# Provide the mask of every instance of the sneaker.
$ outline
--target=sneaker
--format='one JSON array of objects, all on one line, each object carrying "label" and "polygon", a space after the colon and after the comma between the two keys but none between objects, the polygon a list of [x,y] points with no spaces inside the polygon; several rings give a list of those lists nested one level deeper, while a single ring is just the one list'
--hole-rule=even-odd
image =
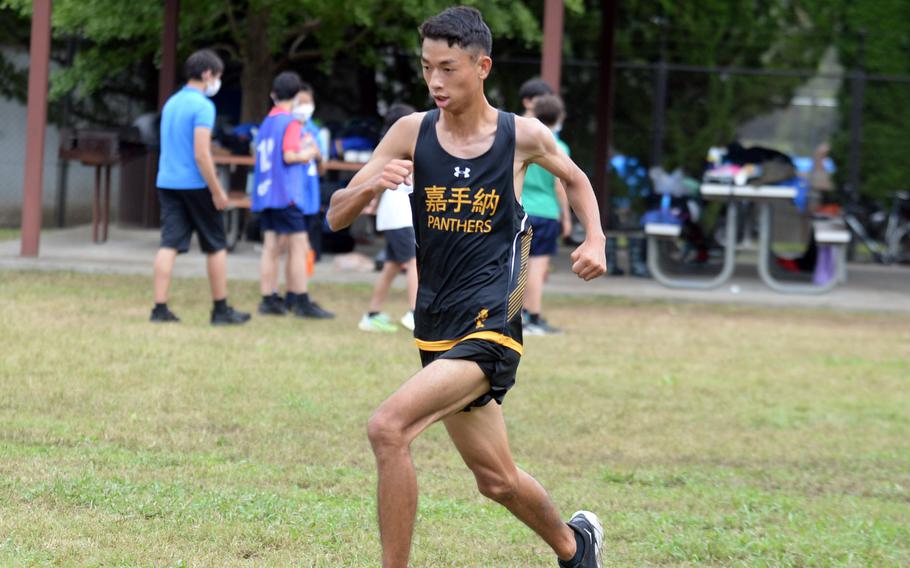
[{"label": "sneaker", "polygon": [[258,313],[265,315],[273,315],[282,316],[286,314],[288,310],[285,306],[284,300],[279,296],[271,296],[266,300],[261,301],[258,307]]},{"label": "sneaker", "polygon": [[211,325],[238,325],[243,324],[250,320],[251,316],[249,313],[237,311],[233,307],[229,306],[223,310],[212,310],[211,317]]},{"label": "sneaker", "polygon": [[311,301],[307,302],[300,302],[294,307],[293,312],[295,316],[303,318],[316,319],[331,319],[335,318],[335,314],[324,309],[315,302]]},{"label": "sneaker", "polygon": [[523,334],[531,336],[560,335],[564,334],[562,330],[553,326],[549,325],[547,321],[542,317],[538,317],[537,322],[532,324],[529,319],[529,321],[523,325]]},{"label": "sneaker", "polygon": [[[585,548],[583,558],[574,566],[577,568],[602,568],[603,528],[596,514],[588,511],[577,511],[567,524],[577,533],[581,536],[585,543]],[[560,563],[561,567],[565,563]]]},{"label": "sneaker", "polygon": [[413,310],[409,310],[409,311],[405,313],[402,317],[400,321],[403,327],[411,331],[413,331],[415,327],[414,314]]},{"label": "sneaker", "polygon": [[385,314],[381,313],[370,317],[369,314],[364,314],[358,325],[358,328],[363,331],[372,332],[396,332],[398,328],[396,325],[391,322],[389,317]]},{"label": "sneaker", "polygon": [[150,322],[159,323],[175,322],[174,323],[180,322],[180,319],[171,311],[166,307],[163,309],[153,308],[150,315]]}]

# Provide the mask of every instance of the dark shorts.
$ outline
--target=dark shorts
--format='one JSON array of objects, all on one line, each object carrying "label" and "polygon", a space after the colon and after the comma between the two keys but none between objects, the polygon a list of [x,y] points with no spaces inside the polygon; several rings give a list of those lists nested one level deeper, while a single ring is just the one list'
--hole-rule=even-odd
[{"label": "dark shorts", "polygon": [[282,209],[265,209],[259,212],[260,227],[263,232],[272,231],[278,234],[290,234],[294,233],[307,232],[309,227],[309,219],[297,206],[290,206]]},{"label": "dark shorts", "polygon": [[189,249],[192,233],[196,231],[201,250],[208,255],[226,249],[226,241],[223,214],[215,208],[210,192],[208,188],[180,190],[158,188],[158,195],[160,206],[161,236],[161,248],[176,249],[178,253],[186,253]]},{"label": "dark shorts", "polygon": [[414,229],[410,227],[389,230],[382,232],[386,242],[385,253],[386,251],[386,261],[391,261],[401,263],[405,263],[416,257],[416,241]]},{"label": "dark shorts", "polygon": [[561,223],[556,220],[541,217],[529,216],[528,220],[533,230],[529,256],[551,256],[556,254],[558,242],[562,227]]},{"label": "dark shorts", "polygon": [[437,359],[458,359],[476,362],[490,382],[490,390],[467,406],[463,411],[469,411],[473,407],[481,407],[494,400],[501,405],[505,395],[515,384],[518,365],[520,361],[520,354],[513,349],[493,342],[480,339],[468,339],[457,344],[447,351],[428,351],[420,350],[421,363],[425,367]]}]

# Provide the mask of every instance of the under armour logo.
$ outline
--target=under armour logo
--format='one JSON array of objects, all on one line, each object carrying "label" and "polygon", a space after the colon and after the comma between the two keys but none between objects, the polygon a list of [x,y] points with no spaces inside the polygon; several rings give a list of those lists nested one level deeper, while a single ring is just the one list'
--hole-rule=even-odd
[{"label": "under armour logo", "polygon": [[455,166],[454,171],[454,176],[459,177],[468,178],[470,175],[470,168],[466,168],[462,169],[463,168]]}]

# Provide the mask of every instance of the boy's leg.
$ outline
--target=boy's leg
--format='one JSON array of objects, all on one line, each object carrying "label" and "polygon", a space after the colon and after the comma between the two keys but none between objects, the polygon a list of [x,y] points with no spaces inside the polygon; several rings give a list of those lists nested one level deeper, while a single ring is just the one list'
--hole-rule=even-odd
[{"label": "boy's leg", "polygon": [[528,260],[528,267],[527,284],[524,296],[524,309],[533,314],[540,314],[542,306],[542,295],[544,282],[549,265],[550,257],[545,255],[541,256],[531,256]]},{"label": "boy's leg", "polygon": [[298,294],[302,294],[308,292],[307,256],[309,249],[309,240],[307,232],[297,232],[288,235],[288,243],[289,251],[286,269],[287,287],[288,291]]},{"label": "boy's leg", "polygon": [[535,479],[515,465],[512,458],[501,407],[493,401],[481,407],[447,417],[444,422],[450,437],[467,465],[474,473],[480,493],[501,504],[539,535],[554,551],[561,560],[570,560],[576,552],[576,543],[573,530],[561,519],[554,504],[544,489]]},{"label": "boy's leg", "polygon": [[397,262],[393,261],[385,261],[383,268],[374,285],[373,294],[371,298],[368,311],[373,312],[381,312],[382,306],[386,299],[390,288],[393,281],[400,270],[401,265]]},{"label": "boy's leg", "polygon": [[263,296],[270,296],[277,288],[277,283],[280,260],[280,254],[278,244],[278,235],[273,231],[268,230],[263,233],[263,244],[260,267],[260,291]]},{"label": "boy's leg", "polygon": [[223,300],[227,298],[226,256],[227,252],[225,248],[218,251],[207,255],[207,270],[210,283],[210,287],[213,300]]},{"label": "boy's leg", "polygon": [[407,568],[417,503],[417,490],[416,477],[410,454],[410,443],[424,430],[432,424],[459,411],[489,390],[489,381],[475,362],[444,359],[435,361],[417,373],[381,404],[368,422],[368,435],[377,462],[378,478],[378,513],[383,554],[383,568]]},{"label": "boy's leg", "polygon": [[156,304],[162,304],[167,302],[170,282],[177,254],[177,250],[172,248],[160,248],[157,253],[154,263],[154,300]]}]

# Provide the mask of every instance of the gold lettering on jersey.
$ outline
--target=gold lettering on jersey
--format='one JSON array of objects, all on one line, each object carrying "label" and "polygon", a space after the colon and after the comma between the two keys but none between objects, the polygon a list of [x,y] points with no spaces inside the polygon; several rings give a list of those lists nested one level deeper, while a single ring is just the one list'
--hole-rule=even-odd
[{"label": "gold lettering on jersey", "polygon": [[489,317],[489,313],[488,309],[484,308],[479,311],[477,316],[475,319],[475,329],[481,329],[485,327],[485,320]]},{"label": "gold lettering on jersey", "polygon": [[471,196],[471,188],[467,187],[450,188],[437,186],[424,187],[426,197],[425,206],[427,213],[444,213],[457,214],[462,213],[462,208],[471,207],[471,214],[486,217],[485,219],[467,219],[438,215],[427,215],[427,228],[450,232],[475,233],[492,233],[492,222],[489,218],[495,215],[500,199],[496,189],[490,189],[480,188]]},{"label": "gold lettering on jersey", "polygon": [[446,210],[447,202],[445,198],[445,187],[432,186],[430,187],[425,187],[426,197],[426,208],[428,212],[445,212]]},{"label": "gold lettering on jersey", "polygon": [[471,188],[465,187],[458,188],[451,188],[451,193],[452,197],[447,202],[456,205],[452,212],[456,213],[460,213],[462,205],[466,205],[471,204],[471,198],[469,194]]},{"label": "gold lettering on jersey", "polygon": [[435,215],[427,215],[427,224],[428,228],[448,232],[476,233],[490,233],[492,230],[492,221],[483,219],[461,219],[446,217]]},{"label": "gold lettering on jersey", "polygon": [[497,194],[496,189],[491,189],[487,194],[484,188],[480,188],[480,190],[474,195],[474,199],[472,207],[472,212],[475,213],[494,215],[498,206],[500,197]]}]

